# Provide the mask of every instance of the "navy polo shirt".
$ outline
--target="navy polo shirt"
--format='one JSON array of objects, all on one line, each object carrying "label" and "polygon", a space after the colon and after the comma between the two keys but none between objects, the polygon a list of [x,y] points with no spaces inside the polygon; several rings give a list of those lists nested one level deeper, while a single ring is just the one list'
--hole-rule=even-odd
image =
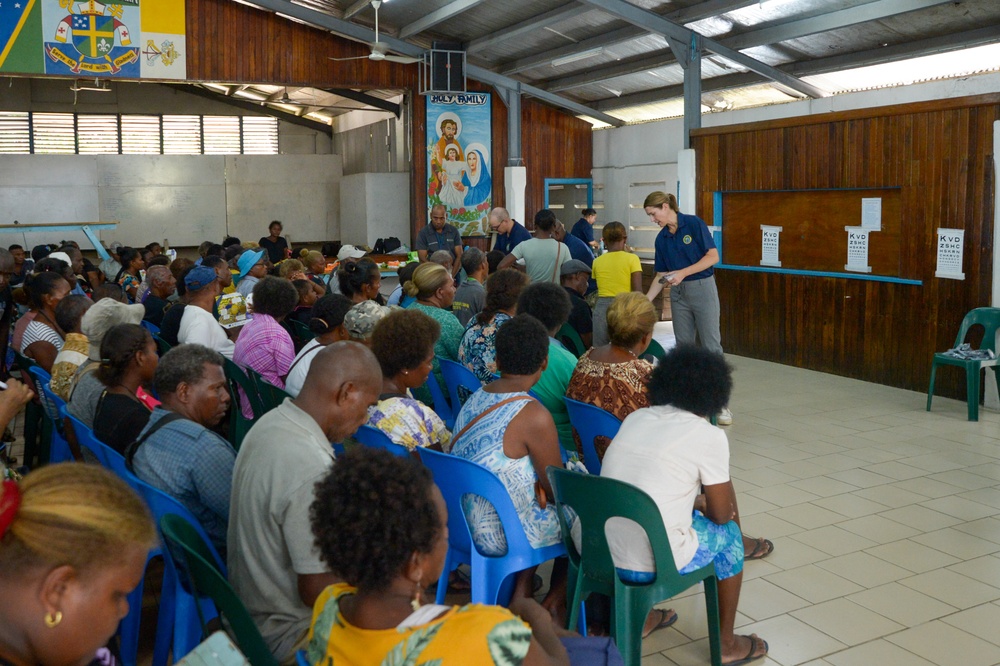
[{"label": "navy polo shirt", "polygon": [[505,254],[509,254],[514,248],[522,242],[532,238],[531,233],[522,225],[512,220],[513,224],[511,231],[506,234],[499,234],[494,249],[499,250]]},{"label": "navy polo shirt", "polygon": [[587,244],[594,242],[593,227],[585,218],[581,218],[572,226],[571,234]]},{"label": "navy polo shirt", "polygon": [[462,246],[462,241],[460,233],[457,228],[452,225],[446,223],[440,233],[436,232],[431,224],[428,224],[418,232],[415,244],[415,249],[420,250],[424,250],[431,254],[436,251],[441,250],[447,250],[455,257],[454,248]]},{"label": "navy polo shirt", "polygon": [[[594,257],[589,245],[588,245],[577,237],[571,234],[566,234],[562,242],[566,244],[570,251],[572,259],[579,260],[586,264],[588,267],[592,268]],[[592,278],[588,278],[588,293],[597,289],[596,281]]]},{"label": "navy polo shirt", "polygon": [[[655,272],[670,272],[691,266],[701,260],[709,250],[717,248],[706,224],[697,216],[678,213],[678,230],[672,234],[667,226],[663,227],[656,237],[654,244],[655,250]],[[711,267],[688,276],[684,280],[698,280],[712,276],[715,270]]]}]

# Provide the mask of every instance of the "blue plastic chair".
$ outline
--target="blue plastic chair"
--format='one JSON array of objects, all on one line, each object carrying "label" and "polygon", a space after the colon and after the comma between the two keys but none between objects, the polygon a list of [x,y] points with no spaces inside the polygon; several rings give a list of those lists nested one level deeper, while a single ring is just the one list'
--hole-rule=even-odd
[{"label": "blue plastic chair", "polygon": [[382,449],[387,451],[398,457],[409,457],[410,453],[407,448],[392,441],[386,433],[370,425],[364,424],[354,433],[352,438],[364,446],[377,449]]},{"label": "blue plastic chair", "polygon": [[454,425],[454,413],[450,403],[433,373],[430,373],[423,387],[428,391],[434,404],[434,410],[450,430]]},{"label": "blue plastic chair", "polygon": [[[165,666],[172,645],[175,661],[200,644],[202,631],[195,600],[189,591],[182,588],[175,568],[160,547],[150,550],[146,565],[155,557],[164,556],[165,564],[152,666]],[[161,516],[167,513],[179,514],[197,526],[197,521],[186,508],[174,499],[142,481],[126,467],[125,457],[99,440],[83,422],[70,415],[64,409],[63,413],[69,418],[75,436],[80,445],[91,450],[104,467],[112,471],[144,498],[158,524]],[[121,622],[120,629],[122,660],[126,666],[135,666],[137,658],[143,591],[143,580],[129,596],[129,614]],[[209,617],[215,617],[211,606],[203,606]],[[216,561],[224,572],[221,559],[215,552]],[[198,529],[204,533],[199,524]]]},{"label": "blue plastic chair", "polygon": [[297,666],[313,666],[309,662],[305,650],[299,650],[296,654],[296,658]]},{"label": "blue plastic chair", "polygon": [[[176,563],[168,549],[162,549],[165,566],[159,618],[153,658],[153,666],[164,666],[167,662],[168,651],[172,652],[174,662],[178,661],[201,643],[203,631],[202,619],[209,620],[218,616],[214,606],[207,598],[201,604],[200,614],[198,607],[199,601],[184,583],[186,579],[179,574]],[[212,562],[223,576],[227,576],[225,565],[198,521],[180,502],[166,493],[142,481],[133,475],[132,482],[148,505],[158,527],[163,516],[173,514],[182,517],[194,527],[214,557]],[[169,612],[172,604],[173,613]]]},{"label": "blue plastic chair", "polygon": [[616,436],[621,425],[621,421],[608,412],[596,406],[565,397],[564,401],[566,405],[571,425],[578,435],[582,446],[583,461],[590,474],[599,476],[601,472],[601,462],[596,452],[595,439],[600,436],[606,437],[610,440]]},{"label": "blue plastic chair", "polygon": [[151,335],[155,336],[159,335],[160,331],[160,327],[144,319],[139,323],[151,333]]},{"label": "blue plastic chair", "polygon": [[51,375],[39,366],[32,366],[29,371],[34,378],[39,398],[48,426],[45,430],[50,431],[48,458],[48,463],[55,463],[73,461],[74,457],[66,439],[60,416],[60,408],[65,405],[65,401],[60,397],[52,392],[49,386]]},{"label": "blue plastic chair", "polygon": [[[514,574],[552,559],[567,555],[563,543],[536,549],[529,544],[514,505],[505,486],[493,472],[471,461],[421,447],[417,451],[423,463],[430,469],[447,505],[449,517],[449,548],[437,593],[437,603],[442,603],[446,592],[448,575],[459,563],[471,564],[472,603],[507,606],[513,590]],[[467,494],[477,495],[487,500],[496,510],[504,527],[508,549],[506,554],[499,556],[484,555],[475,547],[461,503],[462,496]]]},{"label": "blue plastic chair", "polygon": [[441,370],[449,396],[449,401],[452,408],[452,420],[456,419],[468,395],[463,399],[459,391],[460,387],[465,388],[470,395],[482,388],[482,383],[476,375],[463,365],[457,362],[439,358]]}]

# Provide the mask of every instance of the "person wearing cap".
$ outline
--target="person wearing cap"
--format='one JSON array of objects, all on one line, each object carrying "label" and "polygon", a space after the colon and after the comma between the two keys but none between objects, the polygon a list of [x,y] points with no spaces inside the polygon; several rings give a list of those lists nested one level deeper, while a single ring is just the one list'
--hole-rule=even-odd
[{"label": "person wearing cap", "polygon": [[358,342],[370,347],[371,336],[378,322],[391,312],[392,308],[380,305],[372,300],[366,300],[351,307],[345,315],[343,324],[351,341]]},{"label": "person wearing cap", "polygon": [[[557,219],[553,232],[553,237],[557,240],[565,244],[569,249],[571,258],[586,264],[590,269],[594,260],[594,256],[589,246],[574,235],[568,234],[564,224]],[[591,278],[588,282],[587,293],[596,291],[597,287],[596,282]]]},{"label": "person wearing cap", "polygon": [[505,208],[497,207],[490,212],[488,219],[490,228],[497,236],[493,249],[507,255],[519,244],[532,238],[531,233],[521,224],[511,218],[509,213]]},{"label": "person wearing cap", "polygon": [[95,372],[101,360],[101,345],[107,332],[116,325],[125,323],[140,324],[144,315],[144,307],[140,304],[125,304],[109,298],[105,298],[96,302],[83,316],[80,329],[88,341],[88,360],[80,366],[75,375],[70,389],[67,409],[70,414],[81,421],[88,427],[92,428],[98,402],[104,389]]},{"label": "person wearing cap", "polygon": [[249,298],[257,282],[267,274],[267,268],[264,250],[246,250],[239,257],[237,264],[239,273],[234,280],[238,292],[245,298]]},{"label": "person wearing cap", "polygon": [[122,267],[118,260],[119,258],[119,252],[123,245],[120,241],[113,241],[108,245],[109,258],[101,262],[98,267],[104,275],[107,281],[114,283],[115,279]]},{"label": "person wearing cap", "polygon": [[430,254],[439,250],[448,251],[454,258],[453,275],[457,273],[461,266],[461,259],[463,251],[462,238],[457,228],[447,223],[446,207],[442,204],[436,204],[430,210],[430,223],[421,229],[416,238],[415,245],[420,262],[427,262]]},{"label": "person wearing cap", "polygon": [[203,345],[218,352],[232,361],[235,344],[212,314],[216,298],[219,294],[219,283],[215,270],[206,266],[199,266],[191,269],[184,277],[187,303],[181,316],[177,339],[180,344],[194,343]]},{"label": "person wearing cap", "polygon": [[457,289],[452,305],[452,310],[464,329],[478,313],[482,311],[485,303],[486,291],[483,285],[488,274],[489,265],[487,261],[486,254],[477,248],[471,248],[463,255],[462,266],[466,273],[467,277]]},{"label": "person wearing cap", "polygon": [[591,274],[591,269],[584,262],[574,259],[562,266],[560,276],[561,284],[570,297],[571,309],[567,323],[578,333],[586,349],[591,347],[593,330],[592,312],[584,297],[586,292]]},{"label": "person wearing cap", "polygon": [[[47,258],[57,260],[66,264],[67,268],[64,276],[71,285],[71,289],[69,293],[72,295],[78,295],[87,296],[88,294],[82,287],[72,259],[67,253],[61,250],[50,253]],[[82,269],[82,257],[79,264]]]},{"label": "person wearing cap", "polygon": [[593,261],[592,276],[597,281],[598,296],[593,313],[593,346],[598,347],[608,344],[610,340],[608,333],[607,312],[615,296],[631,291],[642,292],[642,268],[638,256],[626,250],[627,230],[622,223],[616,221],[606,224],[603,228],[602,235],[606,248],[606,252]]}]

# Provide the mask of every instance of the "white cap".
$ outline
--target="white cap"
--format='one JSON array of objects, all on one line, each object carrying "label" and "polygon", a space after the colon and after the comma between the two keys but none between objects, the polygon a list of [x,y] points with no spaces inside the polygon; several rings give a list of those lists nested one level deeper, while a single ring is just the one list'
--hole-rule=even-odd
[{"label": "white cap", "polygon": [[366,252],[352,245],[345,245],[339,250],[337,257],[340,262],[346,259],[358,259],[365,256]]}]

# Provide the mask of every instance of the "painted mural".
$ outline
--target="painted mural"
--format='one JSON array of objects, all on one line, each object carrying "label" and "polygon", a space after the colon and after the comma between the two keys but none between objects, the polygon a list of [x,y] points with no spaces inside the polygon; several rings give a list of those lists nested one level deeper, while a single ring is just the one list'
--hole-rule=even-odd
[{"label": "painted mural", "polygon": [[487,218],[492,203],[491,152],[491,93],[486,93],[427,95],[427,131],[428,177],[427,190],[428,212],[433,205],[442,204],[446,207],[448,221],[459,229],[463,236],[483,235],[488,227]]},{"label": "painted mural", "polygon": [[109,2],[62,0],[0,0],[0,72],[72,76],[82,79],[104,77],[131,79],[184,79],[186,75],[185,56],[185,0],[116,0]]}]

